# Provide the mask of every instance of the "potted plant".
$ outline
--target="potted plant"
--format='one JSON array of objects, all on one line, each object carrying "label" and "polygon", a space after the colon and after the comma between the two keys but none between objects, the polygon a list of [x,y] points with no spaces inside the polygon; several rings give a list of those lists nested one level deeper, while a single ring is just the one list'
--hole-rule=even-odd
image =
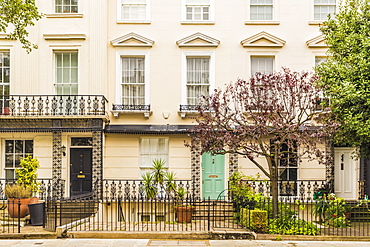
[{"label": "potted plant", "polygon": [[[5,190],[5,194],[8,199],[8,210],[11,217],[15,218],[20,217],[24,217],[30,213],[29,209],[29,205],[34,204],[38,202],[38,198],[35,196],[38,191],[39,187],[39,183],[37,181],[37,170],[39,167],[39,163],[38,159],[31,156],[26,157],[21,159],[20,164],[20,168],[16,168],[16,181],[14,184],[10,184],[6,185]],[[21,204],[20,211],[18,209],[19,202]]]},{"label": "potted plant", "polygon": [[32,193],[30,188],[19,184],[7,184],[5,187],[5,194],[7,198],[8,202],[8,212],[11,218],[22,218],[29,214],[29,210],[28,206],[31,202],[31,195]]},{"label": "potted plant", "polygon": [[182,187],[178,188],[174,182],[176,174],[172,172],[167,171],[167,167],[165,165],[166,161],[160,159],[158,160],[153,160],[152,172],[148,172],[142,175],[142,178],[144,181],[142,188],[141,188],[145,195],[148,199],[152,199],[159,195],[157,193],[163,192],[167,198],[170,198],[177,202],[176,206],[174,207],[177,217],[178,222],[185,222],[190,223],[191,221],[192,214],[194,210],[194,206],[184,204],[183,201],[186,194],[186,190]]}]

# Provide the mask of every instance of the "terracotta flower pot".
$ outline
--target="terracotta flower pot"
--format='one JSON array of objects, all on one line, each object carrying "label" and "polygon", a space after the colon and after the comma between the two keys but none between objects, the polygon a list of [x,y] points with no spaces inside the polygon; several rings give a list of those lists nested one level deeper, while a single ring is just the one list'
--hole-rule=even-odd
[{"label": "terracotta flower pot", "polygon": [[[14,218],[18,218],[18,217],[22,218],[29,214],[29,210],[28,206],[31,202],[31,198],[24,198],[20,199],[16,198],[8,198],[8,210],[10,217]],[[19,207],[19,203],[20,201],[20,205]]]},{"label": "terracotta flower pot", "polygon": [[194,210],[194,207],[180,206],[175,207],[175,208],[177,215],[177,221],[180,223],[185,223],[183,222],[190,223],[191,223],[192,219],[192,215]]}]

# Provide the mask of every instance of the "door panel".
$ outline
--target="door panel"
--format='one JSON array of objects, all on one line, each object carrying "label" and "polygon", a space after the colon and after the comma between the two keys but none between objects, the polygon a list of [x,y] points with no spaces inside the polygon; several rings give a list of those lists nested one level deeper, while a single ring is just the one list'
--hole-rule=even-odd
[{"label": "door panel", "polygon": [[357,199],[357,176],[356,172],[357,168],[357,162],[351,157],[353,149],[349,148],[335,148],[334,165],[334,186],[335,194],[339,197],[346,199]]},{"label": "door panel", "polygon": [[71,160],[70,165],[70,174],[71,190],[70,194],[73,196],[84,194],[92,192],[92,148],[72,148],[70,151]]},{"label": "door panel", "polygon": [[208,153],[204,153],[202,156],[202,194],[203,198],[217,199],[219,195],[225,188],[225,160],[224,155],[211,155]]}]

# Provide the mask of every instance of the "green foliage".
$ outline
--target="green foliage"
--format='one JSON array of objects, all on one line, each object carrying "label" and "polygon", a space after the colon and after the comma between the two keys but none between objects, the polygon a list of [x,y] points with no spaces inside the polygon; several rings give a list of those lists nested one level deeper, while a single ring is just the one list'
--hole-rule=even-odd
[{"label": "green foliage", "polygon": [[38,177],[37,171],[40,166],[39,163],[38,159],[31,156],[27,156],[27,157],[21,159],[20,164],[20,168],[15,169],[16,175],[17,180],[16,183],[30,188],[32,192],[32,194],[34,194],[38,192],[40,183],[36,181]]},{"label": "green foliage", "polygon": [[153,160],[152,172],[148,172],[142,175],[143,183],[142,190],[145,194],[148,199],[152,199],[155,198],[161,188],[169,197],[176,199],[183,199],[186,193],[185,189],[181,187],[177,188],[177,186],[174,181],[176,176],[175,172],[168,172],[165,165],[166,161],[159,159]]},{"label": "green foliage", "polygon": [[345,213],[349,211],[350,209],[343,198],[337,197],[332,193],[322,199],[318,199],[313,206],[312,210],[314,215],[319,217],[319,221],[325,225],[328,225],[336,227],[340,227],[340,228],[349,226],[349,222],[345,217]]},{"label": "green foliage", "polygon": [[330,107],[332,112],[335,116],[337,122],[341,124],[341,128],[335,137],[336,142],[343,145],[348,145],[359,148],[362,155],[370,156],[370,90],[370,42],[369,38],[370,34],[370,0],[344,0],[335,17],[324,22],[320,29],[324,35],[326,44],[329,46],[327,53],[327,60],[319,65],[316,69],[320,77],[320,85],[325,92],[326,97],[330,98]]},{"label": "green foliage", "polygon": [[240,216],[241,220],[240,223],[244,226],[255,232],[260,233],[264,233],[267,231],[268,221],[268,215],[267,211],[258,209],[252,210],[245,208],[241,208],[240,212]]},{"label": "green foliage", "polygon": [[38,9],[35,3],[35,0],[1,0],[0,9],[0,32],[7,33],[8,29],[14,28],[12,32],[7,36],[8,39],[15,40],[19,40],[26,51],[28,53],[33,49],[37,49],[37,45],[31,43],[27,38],[28,34],[27,27],[34,26],[35,22],[41,19],[43,15],[38,12]]},{"label": "green foliage", "polygon": [[29,187],[24,187],[23,185],[17,184],[7,184],[5,187],[5,194],[7,198],[27,198],[31,197],[32,193],[31,188]]},{"label": "green foliage", "polygon": [[234,199],[238,201],[238,202],[242,204],[243,202],[250,201],[258,202],[264,199],[266,197],[263,197],[261,193],[256,193],[250,185],[245,183],[246,182],[242,180],[254,181],[259,180],[259,175],[255,178],[251,176],[246,176],[241,172],[234,172],[229,178],[229,190]]},{"label": "green foliage", "polygon": [[[272,234],[298,235],[317,235],[319,230],[312,222],[308,222],[298,217],[298,212],[292,210],[290,205],[286,204],[280,204],[279,207],[279,213],[278,218],[270,220],[269,225],[269,233]],[[300,211],[304,209],[300,204],[296,202],[296,204]]]}]

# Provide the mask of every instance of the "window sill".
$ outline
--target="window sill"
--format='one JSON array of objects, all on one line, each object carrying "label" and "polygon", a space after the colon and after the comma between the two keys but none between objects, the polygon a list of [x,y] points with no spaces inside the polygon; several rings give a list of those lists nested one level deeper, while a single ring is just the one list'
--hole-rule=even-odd
[{"label": "window sill", "polygon": [[115,118],[118,118],[120,114],[126,115],[133,114],[143,114],[145,118],[149,118],[152,114],[153,113],[152,111],[142,110],[111,110],[111,112]]},{"label": "window sill", "polygon": [[117,20],[117,22],[115,23],[120,24],[151,24],[151,20]]},{"label": "window sill", "polygon": [[181,25],[214,25],[215,23],[215,21],[181,21]]},{"label": "window sill", "polygon": [[83,18],[84,16],[83,14],[79,13],[55,13],[51,14],[46,14],[46,17],[49,18]]},{"label": "window sill", "polygon": [[313,21],[309,21],[308,24],[311,25],[318,25],[322,24],[325,20],[315,20]]},{"label": "window sill", "polygon": [[244,22],[245,25],[280,25],[280,21],[268,20],[249,20]]}]

